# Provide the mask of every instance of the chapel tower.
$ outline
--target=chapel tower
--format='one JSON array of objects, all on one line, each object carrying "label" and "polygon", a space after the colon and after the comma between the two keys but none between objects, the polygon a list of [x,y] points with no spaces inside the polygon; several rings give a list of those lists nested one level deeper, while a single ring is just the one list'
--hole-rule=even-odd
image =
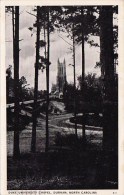
[{"label": "chapel tower", "polygon": [[62,64],[59,60],[58,58],[57,67],[57,89],[59,92],[63,92],[63,88],[66,83],[66,65],[65,58]]}]

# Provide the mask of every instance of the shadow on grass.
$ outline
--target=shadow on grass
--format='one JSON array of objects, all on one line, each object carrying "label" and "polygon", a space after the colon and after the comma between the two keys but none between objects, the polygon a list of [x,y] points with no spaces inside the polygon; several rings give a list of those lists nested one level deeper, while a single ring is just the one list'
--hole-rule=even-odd
[{"label": "shadow on grass", "polygon": [[22,154],[19,161],[14,161],[12,158],[8,157],[8,190],[38,190],[67,189],[118,189],[117,180],[118,182],[117,156],[112,152],[103,152],[102,150],[94,149],[91,144],[85,142],[85,145],[81,138],[75,138],[75,135],[66,135],[56,134],[55,145],[50,148],[48,153]]}]

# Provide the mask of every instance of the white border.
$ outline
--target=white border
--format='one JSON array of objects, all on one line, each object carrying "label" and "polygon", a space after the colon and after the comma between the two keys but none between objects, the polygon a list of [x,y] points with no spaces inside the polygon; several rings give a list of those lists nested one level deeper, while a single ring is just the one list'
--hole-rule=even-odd
[{"label": "white border", "polygon": [[[113,195],[111,194],[120,195],[124,195],[124,183],[123,185],[124,179],[124,134],[123,130],[124,124],[123,126],[124,116],[124,63],[124,49],[123,51],[124,43],[124,0],[70,0],[37,0],[33,1],[29,0],[1,0],[0,5],[0,39],[0,52],[1,56],[0,61],[1,61],[0,66],[0,155],[1,159],[0,164],[0,170],[1,184],[0,186],[1,190],[1,194],[4,195],[9,194],[6,188],[7,184],[7,171],[6,167],[7,161],[6,156],[6,96],[5,92],[6,86],[5,63],[5,6],[13,6],[17,5],[21,6],[48,5],[118,5],[119,7],[119,72],[118,70],[119,76],[119,189],[117,190],[76,190],[76,191],[80,191],[80,194],[83,194],[83,192],[93,192],[93,191],[97,192],[97,195]],[[17,190],[11,190],[17,193],[21,190],[15,191]],[[69,195],[69,191],[73,191],[75,190],[66,190]],[[51,191],[52,195],[56,190]],[[38,189],[37,194],[39,194],[39,190]],[[30,191],[33,192],[33,190]]]}]

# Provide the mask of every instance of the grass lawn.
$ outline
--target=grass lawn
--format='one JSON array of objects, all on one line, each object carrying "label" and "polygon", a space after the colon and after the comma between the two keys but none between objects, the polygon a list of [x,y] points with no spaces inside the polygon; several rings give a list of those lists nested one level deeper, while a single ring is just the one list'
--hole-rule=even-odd
[{"label": "grass lawn", "polygon": [[25,154],[21,154],[20,160],[15,160],[14,161],[12,157],[8,157],[8,164],[7,168],[8,178],[8,190],[41,190],[64,189],[117,189],[118,185],[117,183],[118,179],[117,160],[117,156],[111,152],[103,153],[103,151],[92,147],[92,145],[88,145],[84,147],[80,144],[75,148],[71,148],[68,146],[62,147],[64,146],[54,146],[47,154],[43,152],[33,154],[29,153]]}]

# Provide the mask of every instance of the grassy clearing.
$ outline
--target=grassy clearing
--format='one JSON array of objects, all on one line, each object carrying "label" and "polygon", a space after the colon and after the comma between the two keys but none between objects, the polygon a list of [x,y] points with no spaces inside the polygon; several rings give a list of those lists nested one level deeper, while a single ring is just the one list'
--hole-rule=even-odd
[{"label": "grassy clearing", "polygon": [[25,154],[22,154],[20,160],[16,161],[11,158],[13,157],[8,157],[8,189],[14,190],[34,190],[70,189],[117,189],[117,156],[110,152],[105,153],[101,150],[97,150],[87,143],[85,149],[81,139],[75,139],[75,135],[64,135],[58,134],[55,139],[55,145],[51,148],[47,154],[43,152],[41,153],[37,153],[33,154],[29,153]]}]

